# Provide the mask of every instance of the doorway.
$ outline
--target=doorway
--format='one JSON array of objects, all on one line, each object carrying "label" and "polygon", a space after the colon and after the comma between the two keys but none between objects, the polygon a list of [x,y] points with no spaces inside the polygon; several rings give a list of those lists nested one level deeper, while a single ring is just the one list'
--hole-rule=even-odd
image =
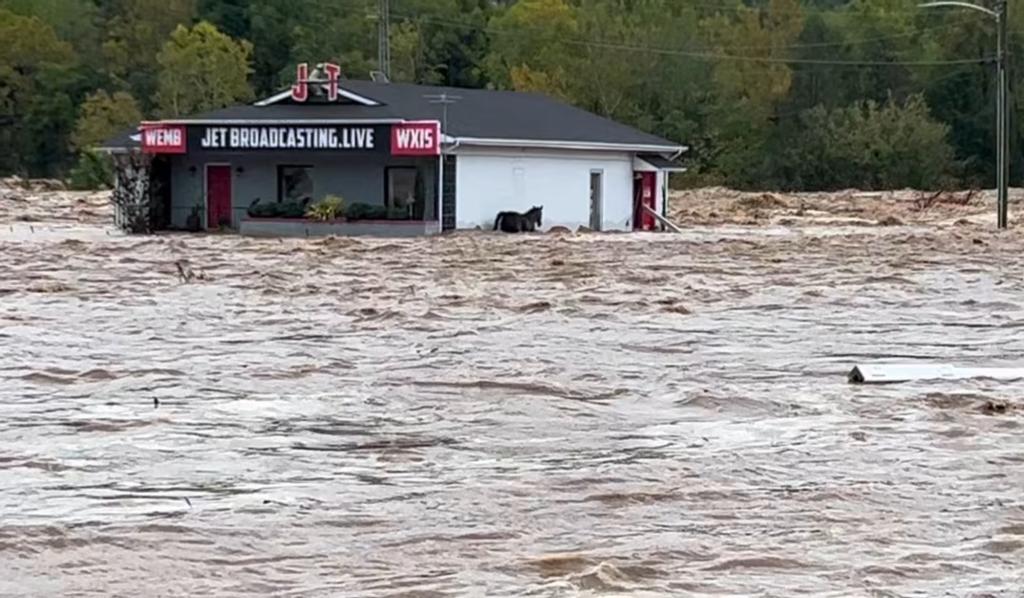
[{"label": "doorway", "polygon": [[232,227],[232,175],[231,166],[226,164],[206,164],[206,173],[207,229],[217,229],[223,226]]},{"label": "doorway", "polygon": [[592,170],[590,173],[590,228],[595,231],[600,231],[602,227],[603,182],[603,171],[599,170]]},{"label": "doorway", "polygon": [[170,228],[172,220],[172,192],[171,188],[172,174],[171,159],[166,155],[155,155],[151,164],[150,187],[150,222],[152,230],[165,230]]},{"label": "doorway", "polygon": [[652,211],[656,209],[656,199],[655,190],[657,179],[656,172],[639,171],[634,173],[634,230],[655,230],[655,218],[645,207]]}]

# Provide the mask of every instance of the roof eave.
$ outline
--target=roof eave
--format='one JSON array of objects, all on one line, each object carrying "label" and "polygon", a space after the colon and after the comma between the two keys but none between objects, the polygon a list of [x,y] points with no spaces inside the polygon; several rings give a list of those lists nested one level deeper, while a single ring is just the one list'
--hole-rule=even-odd
[{"label": "roof eave", "polygon": [[[372,107],[383,105],[379,101],[356,93],[339,86],[337,90],[339,96],[350,100],[360,105]],[[289,98],[293,95],[290,89],[278,93],[253,103],[254,106],[260,107],[264,107],[276,104]],[[328,85],[322,83],[321,88],[327,92]]]},{"label": "roof eave", "polygon": [[157,125],[223,125],[227,126],[294,125],[345,125],[350,124],[357,125],[390,124],[409,122],[405,119],[396,118],[350,119],[271,119],[171,119],[159,121],[148,121],[141,123],[142,126]]},{"label": "roof eave", "polygon": [[454,142],[461,145],[488,147],[523,147],[543,149],[555,149],[597,151],[616,151],[639,152],[671,153],[677,156],[688,150],[687,146],[671,145],[605,142],[568,141],[556,140],[539,140],[500,138],[453,137]]}]

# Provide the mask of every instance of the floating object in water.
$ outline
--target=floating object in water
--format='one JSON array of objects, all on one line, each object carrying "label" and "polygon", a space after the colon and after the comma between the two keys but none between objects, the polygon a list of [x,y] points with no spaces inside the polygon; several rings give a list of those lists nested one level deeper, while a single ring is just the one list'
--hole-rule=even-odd
[{"label": "floating object in water", "polygon": [[855,384],[885,384],[924,380],[955,380],[986,379],[1008,381],[1024,379],[1024,368],[994,368],[962,367],[945,364],[869,364],[855,366],[848,376],[849,382]]},{"label": "floating object in water", "polygon": [[664,226],[675,233],[683,233],[682,229],[672,222],[648,206],[643,204],[643,209],[657,220]]}]

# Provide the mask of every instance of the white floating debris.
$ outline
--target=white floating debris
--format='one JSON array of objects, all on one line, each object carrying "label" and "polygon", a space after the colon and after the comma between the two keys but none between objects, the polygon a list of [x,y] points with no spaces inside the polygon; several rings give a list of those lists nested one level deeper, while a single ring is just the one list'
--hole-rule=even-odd
[{"label": "white floating debris", "polygon": [[1024,368],[995,368],[961,367],[949,365],[923,364],[876,364],[855,366],[848,376],[849,382],[856,384],[884,384],[924,380],[953,380],[986,379],[1008,381],[1024,379]]}]

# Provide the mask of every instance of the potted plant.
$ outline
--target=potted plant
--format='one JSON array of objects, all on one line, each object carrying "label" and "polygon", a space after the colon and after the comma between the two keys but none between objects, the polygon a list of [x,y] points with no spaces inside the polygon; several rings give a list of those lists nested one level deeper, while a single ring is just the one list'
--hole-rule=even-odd
[{"label": "potted plant", "polygon": [[325,222],[340,219],[345,215],[345,206],[343,197],[335,195],[327,195],[317,202],[308,207],[305,214],[307,218]]}]

